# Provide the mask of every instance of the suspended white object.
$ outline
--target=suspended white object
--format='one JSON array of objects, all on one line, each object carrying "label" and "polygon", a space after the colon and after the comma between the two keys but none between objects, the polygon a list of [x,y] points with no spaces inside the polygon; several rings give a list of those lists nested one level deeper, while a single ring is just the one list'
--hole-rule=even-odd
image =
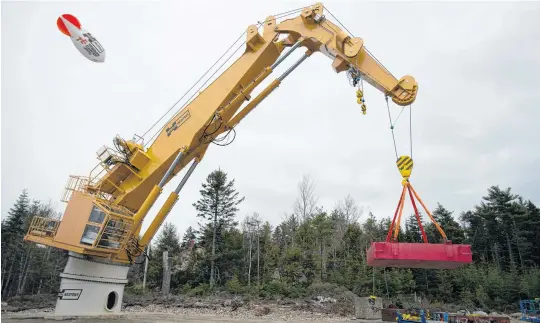
[{"label": "suspended white object", "polygon": [[105,61],[106,53],[104,48],[98,40],[89,32],[82,28],[77,18],[68,14],[62,14],[57,21],[57,25],[61,32],[70,37],[74,45],[81,54],[88,59],[94,62],[98,62],[100,63]]}]

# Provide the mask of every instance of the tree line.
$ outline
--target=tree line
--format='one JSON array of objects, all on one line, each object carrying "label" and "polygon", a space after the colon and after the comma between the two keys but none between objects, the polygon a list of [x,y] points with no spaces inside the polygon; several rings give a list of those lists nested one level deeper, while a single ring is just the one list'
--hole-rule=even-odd
[{"label": "tree line", "polygon": [[62,216],[55,211],[51,204],[30,199],[27,190],[23,190],[14,205],[9,211],[7,216],[2,219],[1,228],[1,280],[2,284],[1,289],[2,300],[14,296],[25,295],[52,294],[58,291],[60,280],[59,274],[62,272],[67,261],[67,253],[62,250],[41,246],[23,241],[23,237],[27,233],[31,220],[35,216],[58,219]]},{"label": "tree line", "polygon": [[[474,263],[455,270],[444,270],[373,268],[366,264],[366,250],[373,241],[384,241],[391,222],[390,216],[377,219],[373,213],[364,211],[349,194],[330,208],[326,208],[319,204],[314,183],[308,175],[298,183],[298,195],[291,211],[285,214],[281,222],[273,225],[257,212],[240,219],[237,210],[245,198],[235,189],[235,182],[220,168],[210,173],[201,187],[199,200],[192,205],[200,221],[196,227],[190,227],[181,235],[172,223],[166,223],[147,251],[150,256],[146,278],[146,290],[159,292],[163,277],[162,252],[167,249],[172,270],[171,289],[173,293],[192,295],[205,295],[218,291],[262,297],[303,297],[313,286],[330,285],[344,287],[358,295],[377,295],[399,302],[401,297],[414,294],[434,302],[458,304],[463,307],[500,310],[517,309],[519,300],[540,297],[540,209],[531,201],[524,199],[509,188],[490,187],[474,208],[456,215],[439,203],[433,211],[433,216],[453,242],[471,244]],[[25,190],[2,222],[2,297],[26,294],[55,293],[59,286],[59,274],[65,265],[66,255],[63,251],[22,242],[32,216],[60,217],[49,205],[30,200]],[[416,217],[412,214],[405,219],[398,241],[421,242],[420,232]],[[139,259],[129,272],[128,292],[141,293],[144,271],[144,259]],[[425,222],[424,227],[430,242],[442,242],[442,238],[432,223]]]},{"label": "tree line", "polygon": [[[473,263],[456,270],[444,270],[373,268],[366,264],[366,250],[373,241],[384,241],[392,219],[388,216],[378,220],[372,212],[365,213],[349,194],[328,210],[319,205],[314,183],[308,175],[298,183],[298,194],[291,212],[286,214],[280,224],[272,225],[257,212],[238,219],[237,208],[244,198],[234,189],[234,179],[228,181],[226,172],[217,170],[208,175],[200,190],[201,198],[193,205],[201,221],[196,228],[189,227],[181,238],[173,224],[167,222],[152,246],[148,277],[149,288],[160,289],[162,276],[160,255],[165,249],[169,250],[173,270],[170,288],[177,293],[201,295],[217,290],[226,290],[233,293],[247,293],[263,297],[278,295],[288,297],[302,297],[313,284],[333,284],[345,287],[358,295],[377,295],[396,300],[401,296],[415,294],[435,302],[458,304],[465,307],[503,310],[518,308],[518,300],[540,297],[540,210],[532,201],[524,199],[509,188],[489,187],[486,194],[472,210],[455,214],[439,203],[431,213],[454,244],[464,243],[472,245]],[[421,242],[420,229],[415,216],[411,214],[406,219],[397,241],[406,242]],[[442,238],[432,222],[428,221],[422,224],[430,242],[442,243]],[[131,272],[131,289],[139,291],[143,265]]]}]

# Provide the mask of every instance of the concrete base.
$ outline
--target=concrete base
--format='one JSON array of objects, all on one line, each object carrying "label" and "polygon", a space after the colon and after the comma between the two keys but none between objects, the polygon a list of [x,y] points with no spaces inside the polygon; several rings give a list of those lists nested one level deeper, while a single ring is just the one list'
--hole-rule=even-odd
[{"label": "concrete base", "polygon": [[86,258],[82,255],[70,252],[68,261],[62,274],[60,274],[61,280],[60,289],[54,314],[54,316],[96,316],[120,314],[125,284],[127,283],[128,266],[100,262],[96,259]]},{"label": "concrete base", "polygon": [[381,320],[382,316],[381,314],[382,304],[382,299],[378,297],[372,300],[370,297],[357,297],[355,300],[355,318],[359,319],[370,320]]}]

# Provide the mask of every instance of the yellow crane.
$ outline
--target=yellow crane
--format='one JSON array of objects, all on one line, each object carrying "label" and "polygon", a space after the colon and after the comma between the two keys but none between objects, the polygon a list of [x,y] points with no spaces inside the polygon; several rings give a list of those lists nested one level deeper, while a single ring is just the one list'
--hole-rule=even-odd
[{"label": "yellow crane", "polygon": [[[331,59],[335,73],[346,72],[356,87],[362,81],[366,81],[400,106],[410,105],[416,98],[418,86],[414,78],[407,75],[398,80],[365,48],[363,38],[354,37],[326,17],[327,10],[321,2],[314,5],[289,12],[296,16],[277,23],[283,15],[269,17],[257,25],[250,25],[245,33],[245,51],[236,61],[166,123],[150,145],[146,147],[138,139],[128,140],[117,137],[113,140],[115,150],[105,146],[98,151],[99,164],[86,176],[70,176],[63,199],[67,205],[61,221],[38,217],[33,218],[25,240],[70,251],[70,256],[62,277],[61,290],[82,290],[78,298],[72,292],[59,294],[56,312],[69,314],[118,312],[129,265],[143,252],[178,199],[179,193],[196,166],[203,158],[208,146],[223,134],[229,132],[263,100],[279,86],[290,73],[314,52],[320,52]],[[169,181],[187,166],[188,170],[177,188],[172,192],[151,222],[147,230],[141,234],[141,224]],[[254,98],[251,94],[292,52],[301,47],[305,47],[305,53],[282,74],[276,78]],[[76,298],[87,309],[75,309],[73,303],[61,301]],[[365,114],[365,107],[362,90],[357,89],[357,99]],[[92,298],[106,298],[106,305],[93,305]],[[91,289],[85,295],[83,288]]]}]

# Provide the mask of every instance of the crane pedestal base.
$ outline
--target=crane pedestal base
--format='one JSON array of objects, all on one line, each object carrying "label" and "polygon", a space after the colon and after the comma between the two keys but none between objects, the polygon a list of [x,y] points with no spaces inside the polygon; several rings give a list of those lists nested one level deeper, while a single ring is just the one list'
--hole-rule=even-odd
[{"label": "crane pedestal base", "polygon": [[367,264],[371,266],[378,267],[413,268],[438,269],[455,269],[461,266],[472,262],[471,245],[444,243],[439,244],[425,243],[411,243],[389,242],[373,242],[367,252]]},{"label": "crane pedestal base", "polygon": [[120,314],[125,284],[128,282],[127,277],[129,266],[99,262],[90,259],[86,259],[81,255],[76,253],[70,252],[66,266],[62,274],[60,274],[61,282],[55,310],[55,316],[105,316],[113,314]]}]

